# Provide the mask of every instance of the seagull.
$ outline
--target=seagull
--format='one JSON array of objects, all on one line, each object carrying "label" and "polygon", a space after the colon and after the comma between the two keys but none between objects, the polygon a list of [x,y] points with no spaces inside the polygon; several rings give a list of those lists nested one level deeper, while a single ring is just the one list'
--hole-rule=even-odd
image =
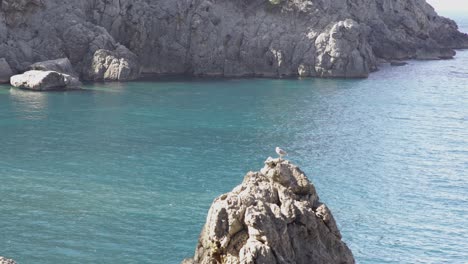
[{"label": "seagull", "polygon": [[282,158],[282,157],[287,155],[287,152],[282,149],[278,147],[277,146],[275,150],[276,152],[280,157],[280,161]]}]

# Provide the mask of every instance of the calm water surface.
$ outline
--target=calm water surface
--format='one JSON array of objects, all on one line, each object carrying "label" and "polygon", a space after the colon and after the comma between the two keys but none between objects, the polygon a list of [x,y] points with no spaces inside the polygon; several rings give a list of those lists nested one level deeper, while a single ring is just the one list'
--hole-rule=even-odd
[{"label": "calm water surface", "polygon": [[289,151],[291,160],[301,166],[315,184],[322,200],[330,206],[340,226],[345,240],[353,251],[359,263],[467,263],[468,254],[468,51],[463,51],[452,61],[412,62],[406,67],[386,67],[364,80],[280,80],[258,79],[162,81],[88,85],[86,91],[39,93],[22,91],[5,86],[0,86],[0,255],[13,257],[21,263],[149,263],[174,264],[192,255],[209,206],[215,197],[239,184],[247,170],[257,170],[278,145]]}]

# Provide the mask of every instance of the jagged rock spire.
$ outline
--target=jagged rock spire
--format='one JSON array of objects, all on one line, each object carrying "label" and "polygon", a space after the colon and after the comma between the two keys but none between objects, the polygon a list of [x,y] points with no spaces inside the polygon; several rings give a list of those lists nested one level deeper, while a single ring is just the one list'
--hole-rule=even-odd
[{"label": "jagged rock spire", "polygon": [[298,167],[286,160],[268,158],[265,162],[265,167],[259,172],[250,172],[245,176],[244,181],[230,192],[215,199],[209,211],[206,223],[200,235],[194,258],[185,260],[185,264],[232,263],[258,264],[291,263],[354,263],[354,258],[351,251],[341,239],[341,234],[330,211],[325,204],[321,203],[314,186]]}]

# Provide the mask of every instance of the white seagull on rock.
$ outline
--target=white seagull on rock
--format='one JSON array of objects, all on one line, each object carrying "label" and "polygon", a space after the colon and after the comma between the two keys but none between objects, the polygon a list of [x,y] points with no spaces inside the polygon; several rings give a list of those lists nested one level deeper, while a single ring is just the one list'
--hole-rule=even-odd
[{"label": "white seagull on rock", "polygon": [[282,158],[282,157],[287,155],[287,152],[282,149],[278,147],[276,147],[276,149],[275,149],[277,154],[280,156],[280,161]]}]

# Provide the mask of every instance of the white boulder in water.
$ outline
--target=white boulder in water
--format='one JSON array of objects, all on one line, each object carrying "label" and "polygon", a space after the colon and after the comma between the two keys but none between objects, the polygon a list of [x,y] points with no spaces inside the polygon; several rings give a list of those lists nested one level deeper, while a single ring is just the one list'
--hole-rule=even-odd
[{"label": "white boulder in water", "polygon": [[69,75],[60,73],[55,71],[43,71],[31,70],[33,71],[28,71],[22,74],[12,76],[10,80],[11,85],[19,88],[39,91],[56,90],[61,90],[71,88],[75,88],[79,86],[80,82],[76,78]]}]

